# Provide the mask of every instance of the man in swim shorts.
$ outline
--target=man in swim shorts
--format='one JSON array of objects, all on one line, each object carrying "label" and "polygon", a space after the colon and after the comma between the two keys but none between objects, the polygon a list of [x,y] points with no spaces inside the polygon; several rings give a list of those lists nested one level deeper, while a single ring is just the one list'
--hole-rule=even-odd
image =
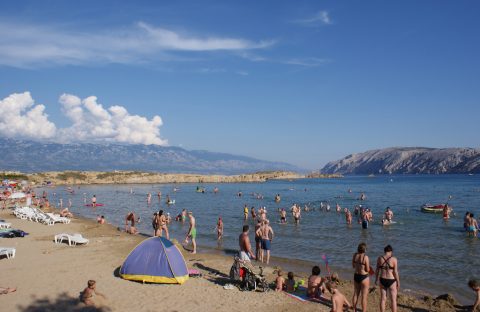
[{"label": "man in swim shorts", "polygon": [[196,238],[197,234],[195,220],[194,216],[192,211],[189,211],[188,214],[190,225],[189,230],[185,239],[185,243],[188,243],[188,239],[189,237],[191,238],[193,250],[191,252],[192,254],[196,254]]},{"label": "man in swim shorts", "polygon": [[239,236],[240,257],[241,260],[244,261],[250,262],[250,258],[255,259],[255,255],[253,253],[251,249],[251,246],[249,238],[249,228],[248,224],[243,226],[243,231]]},{"label": "man in swim shorts", "polygon": [[259,235],[261,238],[261,244],[260,261],[269,264],[270,253],[271,245],[271,241],[273,240],[274,234],[273,230],[269,224],[269,220],[264,220],[262,226],[257,230],[256,235]]}]

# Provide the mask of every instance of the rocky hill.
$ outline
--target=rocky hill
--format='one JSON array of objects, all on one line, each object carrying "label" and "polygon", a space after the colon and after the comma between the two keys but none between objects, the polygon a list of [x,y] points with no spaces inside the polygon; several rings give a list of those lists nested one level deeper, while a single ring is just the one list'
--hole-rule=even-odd
[{"label": "rocky hill", "polygon": [[440,149],[436,148],[408,147],[394,147],[383,149],[373,150],[361,153],[348,155],[343,159],[331,162],[325,165],[321,171],[322,173],[329,174],[337,173],[340,174],[432,174],[455,173],[480,173],[480,149],[466,148],[444,148]]},{"label": "rocky hill", "polygon": [[191,151],[176,147],[164,147],[156,145],[90,144],[92,143],[64,144],[7,139],[0,139],[0,171],[10,170],[26,172],[61,171],[69,170],[86,171],[111,171],[120,170],[186,173],[221,174],[236,174],[261,171],[301,171],[296,167],[286,163],[265,161],[243,156],[203,151]]}]

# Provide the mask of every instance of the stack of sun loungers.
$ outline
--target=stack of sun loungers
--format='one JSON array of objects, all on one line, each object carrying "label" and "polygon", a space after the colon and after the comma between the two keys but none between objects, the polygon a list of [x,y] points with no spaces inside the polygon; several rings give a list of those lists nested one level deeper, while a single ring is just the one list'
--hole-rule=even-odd
[{"label": "stack of sun loungers", "polygon": [[28,220],[37,222],[42,223],[48,225],[53,225],[56,223],[60,223],[69,224],[71,220],[69,218],[63,217],[57,214],[49,213],[45,213],[41,210],[37,208],[31,207],[18,207],[14,209],[13,213],[16,217],[24,220]]},{"label": "stack of sun loungers", "polygon": [[63,233],[61,234],[55,235],[54,239],[56,244],[60,243],[65,240],[69,240],[68,241],[69,246],[75,246],[78,244],[88,244],[89,240],[85,238],[80,234],[79,233],[71,234]]}]

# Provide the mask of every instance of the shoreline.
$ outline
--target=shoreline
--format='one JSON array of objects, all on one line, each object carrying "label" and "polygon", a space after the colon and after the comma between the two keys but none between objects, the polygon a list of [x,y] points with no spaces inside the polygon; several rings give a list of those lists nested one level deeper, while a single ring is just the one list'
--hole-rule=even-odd
[{"label": "shoreline", "polygon": [[[204,278],[192,278],[182,286],[170,285],[143,284],[123,280],[114,274],[133,247],[150,235],[130,235],[118,230],[117,226],[110,224],[100,225],[91,219],[79,216],[75,217],[69,225],[60,224],[49,226],[15,218],[8,209],[0,212],[0,217],[11,223],[13,228],[23,229],[31,234],[23,238],[3,239],[1,244],[17,248],[17,256],[11,260],[4,259],[0,260],[0,266],[4,274],[1,287],[18,287],[17,293],[2,296],[2,303],[14,310],[23,310],[25,303],[31,309],[47,302],[68,311],[78,306],[75,295],[85,287],[86,280],[92,278],[97,280],[99,290],[109,298],[103,304],[112,311],[125,311],[122,304],[138,303],[138,311],[149,311],[159,291],[167,293],[166,301],[174,309],[185,311],[203,310],[242,311],[250,305],[251,308],[260,307],[266,311],[285,311],[293,309],[297,311],[308,311],[313,310],[328,311],[328,306],[311,302],[300,302],[282,294],[272,291],[266,293],[244,292],[237,290],[224,290],[222,286],[230,281],[223,276],[228,275],[233,259],[228,254],[232,250],[225,250],[213,252],[212,248],[199,246],[199,254],[193,255],[180,248],[188,267],[194,267],[202,272]],[[425,309],[429,311],[455,311],[447,301],[430,299],[424,300],[403,292],[399,296],[399,311],[411,311],[415,309]],[[91,241],[87,246],[69,247],[65,244],[57,245],[52,242],[53,234],[73,232],[81,233]],[[307,269],[310,263],[306,261],[291,260],[273,257],[273,264],[264,268],[269,283],[275,280],[274,271],[279,265],[284,269],[292,269],[301,266]],[[370,309],[374,312],[378,307],[379,293],[378,289],[368,297]],[[349,299],[353,286],[351,280],[342,280],[339,287]],[[305,271],[295,271],[296,277],[305,279],[309,276]],[[179,296],[193,297],[192,302],[182,302]],[[201,300],[206,296],[221,297],[207,301]],[[54,275],[56,283],[47,283]],[[60,299],[66,296],[71,298],[66,301]],[[42,308],[51,308],[51,305],[43,305]],[[341,277],[346,272],[339,272]]]},{"label": "shoreline", "polygon": [[[183,173],[144,172],[136,171],[114,171],[110,172],[90,171],[57,171],[32,173],[12,172],[3,171],[0,175],[1,179],[25,180],[34,186],[65,185],[125,184],[167,184],[196,183],[200,184],[207,183],[262,183],[271,180],[292,180],[310,178],[308,175],[287,171],[270,171],[231,175],[207,174]],[[342,175],[334,174],[316,176],[315,178],[339,178],[343,177]]]}]

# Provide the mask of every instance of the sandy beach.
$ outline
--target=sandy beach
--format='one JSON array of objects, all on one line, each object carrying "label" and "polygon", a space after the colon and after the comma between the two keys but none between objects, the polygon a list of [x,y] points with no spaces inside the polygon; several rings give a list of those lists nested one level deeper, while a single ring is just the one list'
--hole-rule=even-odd
[{"label": "sandy beach", "polygon": [[[14,259],[0,259],[0,267],[2,274],[1,287],[18,287],[17,292],[1,296],[2,309],[13,311],[151,311],[239,311],[258,309],[265,311],[330,311],[326,305],[312,302],[301,302],[282,293],[271,291],[265,293],[223,289],[223,285],[230,282],[227,276],[233,260],[230,256],[207,253],[192,255],[182,249],[188,268],[198,268],[204,277],[192,278],[182,285],[143,284],[124,280],[116,276],[118,269],[129,252],[146,237],[139,235],[128,235],[109,225],[100,225],[91,220],[81,219],[73,219],[70,224],[59,224],[48,226],[29,221],[17,219],[7,210],[1,210],[0,217],[12,223],[12,227],[24,230],[31,234],[23,238],[1,239],[0,244],[5,247],[15,247],[18,253]],[[421,300],[402,294],[399,298],[399,311],[457,311],[452,304],[442,300]],[[80,292],[84,289],[88,279],[95,279],[97,283],[97,290],[107,296],[105,300],[100,297],[94,298],[99,305],[98,309],[87,308],[78,300]],[[53,240],[54,235],[61,233],[81,233],[91,241],[87,246],[69,247],[67,243],[55,244]],[[370,309],[375,312],[378,308],[379,295],[377,290],[369,298]],[[352,287],[351,282],[342,280],[340,288],[350,300]],[[268,282],[274,281],[273,266],[265,269]],[[295,272],[297,277],[306,279],[307,273]]]}]

